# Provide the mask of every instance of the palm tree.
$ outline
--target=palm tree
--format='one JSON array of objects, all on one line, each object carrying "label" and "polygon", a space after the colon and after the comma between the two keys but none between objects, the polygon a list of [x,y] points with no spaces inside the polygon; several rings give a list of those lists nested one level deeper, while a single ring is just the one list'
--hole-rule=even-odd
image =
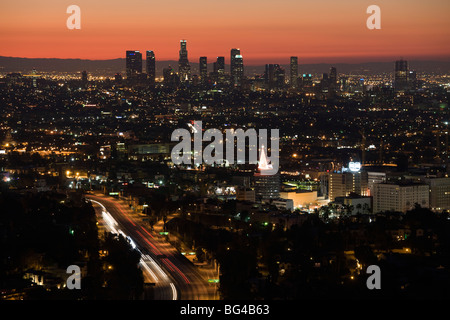
[{"label": "palm tree", "polygon": [[363,213],[369,213],[369,205],[366,203],[364,203],[363,206]]},{"label": "palm tree", "polygon": [[360,210],[362,207],[362,206],[359,202],[356,206],[357,210],[358,210],[357,214],[360,214]]},{"label": "palm tree", "polygon": [[344,213],[346,216],[350,215],[353,211],[354,207],[353,205],[343,205]]},{"label": "palm tree", "polygon": [[325,220],[327,220],[331,211],[331,210],[330,206],[326,205],[321,207],[320,212],[322,216]]}]

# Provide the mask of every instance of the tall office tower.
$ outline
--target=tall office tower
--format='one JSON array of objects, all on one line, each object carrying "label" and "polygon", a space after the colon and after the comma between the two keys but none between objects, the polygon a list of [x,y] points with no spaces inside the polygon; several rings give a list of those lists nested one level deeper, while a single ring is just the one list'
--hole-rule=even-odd
[{"label": "tall office tower", "polygon": [[407,89],[408,85],[408,65],[407,61],[403,60],[399,60],[395,62],[394,87],[395,91],[404,91]]},{"label": "tall office tower", "polygon": [[244,75],[244,68],[243,59],[242,55],[236,55],[235,58],[235,81],[234,85],[238,87],[241,87],[243,83]]},{"label": "tall office tower", "polygon": [[323,73],[321,83],[321,88],[322,92],[328,92],[329,90],[329,77],[328,73]]},{"label": "tall office tower", "polygon": [[[37,75],[36,77],[37,72],[35,68],[33,68],[32,73],[33,77],[32,75],[32,84],[35,89],[37,86]],[[83,76],[84,74],[85,72],[86,74],[86,85],[87,83],[87,75],[86,71],[83,71]],[[83,77],[82,78],[82,83],[83,81]]]},{"label": "tall office tower", "polygon": [[217,72],[218,82],[220,83],[224,83],[225,81],[225,58],[223,57],[217,57],[217,58],[214,71]]},{"label": "tall office tower", "polygon": [[199,60],[199,65],[201,81],[202,84],[206,84],[207,82],[207,57],[200,57]]},{"label": "tall office tower", "polygon": [[338,82],[337,75],[337,69],[335,67],[331,67],[330,70],[329,78],[330,90],[334,91],[335,90],[336,90]]},{"label": "tall office tower", "polygon": [[261,201],[273,199],[278,199],[280,196],[280,189],[281,185],[279,172],[273,175],[267,175],[263,174],[263,172],[272,168],[272,167],[268,162],[267,155],[265,151],[264,146],[262,146],[260,154],[260,159],[258,165],[258,170],[260,171],[254,174],[255,191],[255,195],[258,201]]},{"label": "tall office tower", "polygon": [[126,51],[126,70],[127,78],[135,78],[142,73],[142,54],[138,51]]},{"label": "tall office tower", "polygon": [[412,90],[416,90],[418,87],[416,71],[411,70],[409,71],[408,72],[408,88]]},{"label": "tall office tower", "polygon": [[86,87],[88,82],[88,75],[86,71],[82,71],[82,79],[81,77],[82,86]]},{"label": "tall office tower", "polygon": [[155,83],[156,73],[155,54],[153,51],[148,50],[147,52],[146,50],[146,70],[147,76],[149,80],[150,84],[154,85],[153,84]]},{"label": "tall office tower", "polygon": [[274,66],[276,65],[270,64],[266,64],[265,66],[264,81],[267,87],[268,86],[270,89],[270,83],[274,81]]},{"label": "tall office tower", "polygon": [[240,49],[231,49],[230,67],[231,81],[233,86],[241,86],[244,75],[243,57],[240,53]]},{"label": "tall office tower", "polygon": [[359,92],[364,93],[366,89],[366,83],[364,78],[360,78],[358,81],[358,85],[357,90]]},{"label": "tall office tower", "polygon": [[275,71],[275,84],[278,89],[283,89],[285,86],[285,69],[280,66],[278,66],[278,67]]},{"label": "tall office tower", "polygon": [[312,74],[303,74],[302,79],[302,86],[305,88],[311,88],[313,85]]},{"label": "tall office tower", "polygon": [[238,55],[240,55],[240,49],[231,49],[230,62],[230,74],[233,78],[235,67],[235,57]]},{"label": "tall office tower", "polygon": [[179,79],[173,68],[169,65],[168,67],[163,69],[163,80],[164,86],[170,87],[174,88],[178,86],[179,82]]},{"label": "tall office tower", "polygon": [[292,56],[290,59],[290,87],[293,88],[298,88],[298,57]]},{"label": "tall office tower", "polygon": [[268,89],[280,89],[284,87],[285,81],[285,70],[277,64],[266,64],[265,69],[265,82]]},{"label": "tall office tower", "polygon": [[178,74],[181,82],[189,82],[190,80],[191,74],[190,63],[189,65],[187,46],[187,41],[185,40],[180,40],[179,62],[179,67]]}]

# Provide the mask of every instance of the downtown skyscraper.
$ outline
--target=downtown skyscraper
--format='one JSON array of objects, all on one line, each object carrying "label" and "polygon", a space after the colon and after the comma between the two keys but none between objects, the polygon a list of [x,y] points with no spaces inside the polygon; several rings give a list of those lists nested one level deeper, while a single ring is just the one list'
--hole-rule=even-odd
[{"label": "downtown skyscraper", "polygon": [[298,57],[294,56],[293,55],[290,59],[290,87],[293,88],[298,88]]},{"label": "downtown skyscraper", "polygon": [[138,51],[134,51],[128,50],[130,51],[126,51],[126,74],[129,79],[138,77],[142,72],[142,54]]},{"label": "downtown skyscraper", "polygon": [[266,64],[265,69],[264,79],[265,79],[266,88],[270,90],[273,89],[280,89],[284,88],[285,82],[285,70],[278,64]]},{"label": "downtown skyscraper", "polygon": [[403,91],[407,90],[408,86],[408,62],[402,59],[396,61],[395,64],[394,83],[394,87],[395,91]]},{"label": "downtown skyscraper", "polygon": [[155,57],[155,53],[152,51],[148,50],[147,52],[146,50],[146,71],[149,82],[153,85],[155,83],[156,73]]},{"label": "downtown skyscraper", "polygon": [[236,49],[235,48],[231,49],[230,66],[231,81],[233,86],[242,86],[242,82],[244,75],[243,57],[240,53],[240,49]]},{"label": "downtown skyscraper", "polygon": [[199,58],[199,66],[200,80],[202,84],[206,84],[208,79],[208,74],[207,61],[207,57],[205,56],[203,56]]},{"label": "downtown skyscraper", "polygon": [[191,77],[191,70],[188,58],[187,44],[187,40],[180,40],[179,62],[179,65],[178,74],[181,82],[189,82]]},{"label": "downtown skyscraper", "polygon": [[214,73],[217,78],[217,82],[221,84],[225,82],[225,58],[220,56],[219,56],[214,64]]},{"label": "downtown skyscraper", "polygon": [[337,71],[336,67],[332,67],[330,68],[329,81],[329,89],[330,93],[334,93],[338,87],[338,78]]}]

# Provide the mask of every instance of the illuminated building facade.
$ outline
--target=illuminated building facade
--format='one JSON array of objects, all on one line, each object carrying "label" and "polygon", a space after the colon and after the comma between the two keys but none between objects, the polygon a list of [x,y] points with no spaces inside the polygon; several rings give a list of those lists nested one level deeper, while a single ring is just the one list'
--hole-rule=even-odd
[{"label": "illuminated building facade", "polygon": [[328,194],[330,201],[334,201],[338,197],[346,197],[353,193],[364,196],[366,196],[369,194],[368,185],[368,173],[363,171],[361,172],[354,172],[332,173],[328,173]]},{"label": "illuminated building facade", "polygon": [[446,210],[450,210],[450,178],[426,178],[422,180],[429,186],[430,192],[430,208],[437,211]]},{"label": "illuminated building facade", "polygon": [[191,78],[191,70],[188,58],[187,44],[187,40],[182,40],[180,41],[179,62],[179,66],[178,75],[180,79],[181,82],[189,82]]},{"label": "illuminated building facade", "polygon": [[199,58],[199,70],[201,81],[202,84],[206,84],[208,79],[207,80],[208,75],[207,61],[207,57],[204,56]]},{"label": "illuminated building facade", "polygon": [[215,63],[214,64],[214,72],[217,78],[218,83],[224,83],[225,79],[225,58],[223,57],[217,57],[217,59]]},{"label": "illuminated building facade", "polygon": [[272,166],[268,162],[264,147],[263,145],[262,148],[258,168],[260,172],[254,174],[255,190],[255,196],[257,201],[261,201],[279,199],[280,197],[280,176],[278,173],[273,175],[268,175],[262,174],[263,171],[272,169]]},{"label": "illuminated building facade", "polygon": [[373,187],[373,201],[374,213],[388,211],[405,212],[414,208],[415,204],[419,204],[423,208],[429,208],[429,186],[425,184],[413,183],[407,182],[405,183],[387,183],[375,184]]},{"label": "illuminated building facade", "polygon": [[134,78],[138,77],[142,72],[142,54],[138,51],[126,51],[126,70],[127,78],[131,79]]},{"label": "illuminated building facade", "polygon": [[244,75],[244,71],[243,58],[241,54],[240,53],[240,49],[231,49],[230,69],[232,84],[237,87],[242,86],[242,83]]},{"label": "illuminated building facade", "polygon": [[298,88],[298,57],[294,56],[293,55],[290,59],[290,87],[296,89],[294,88]]},{"label": "illuminated building facade", "polygon": [[398,92],[407,90],[408,86],[408,65],[407,61],[403,60],[399,60],[395,62],[394,87],[394,90]]}]

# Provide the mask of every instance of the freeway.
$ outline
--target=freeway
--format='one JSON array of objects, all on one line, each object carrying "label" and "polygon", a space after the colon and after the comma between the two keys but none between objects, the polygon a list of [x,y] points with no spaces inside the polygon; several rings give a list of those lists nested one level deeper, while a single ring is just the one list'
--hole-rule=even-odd
[{"label": "freeway", "polygon": [[99,194],[87,194],[86,198],[92,202],[97,214],[101,215],[103,221],[111,232],[121,233],[130,241],[131,245],[136,247],[141,253],[141,266],[146,282],[155,283],[155,287],[153,299],[158,300],[205,300],[214,299],[214,290],[208,285],[208,281],[202,276],[194,265],[161,237],[150,230],[143,224],[141,219],[128,208],[123,202],[111,197],[104,196]]}]

